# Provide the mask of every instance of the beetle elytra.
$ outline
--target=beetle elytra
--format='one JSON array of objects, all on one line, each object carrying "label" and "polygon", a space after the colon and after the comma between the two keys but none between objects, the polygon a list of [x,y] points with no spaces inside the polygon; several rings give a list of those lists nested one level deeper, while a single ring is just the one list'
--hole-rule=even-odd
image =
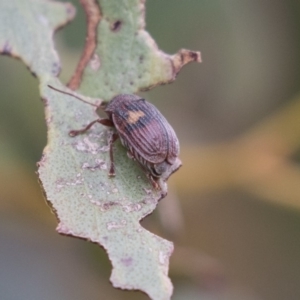
[{"label": "beetle elytra", "polygon": [[[99,104],[109,118],[99,118],[90,123],[85,127],[79,130],[72,130],[68,135],[73,136],[84,133],[91,128],[94,124],[99,123],[105,126],[113,127],[115,130],[109,143],[110,164],[109,176],[115,176],[115,172],[113,150],[113,144],[119,137],[122,144],[127,150],[128,156],[137,161],[141,166],[150,180],[154,188],[161,190],[163,198],[167,193],[166,182],[170,175],[179,169],[182,164],[179,158],[179,141],[172,127],[165,118],[154,105],[136,95],[128,94],[121,94],[116,96],[109,102]],[[67,94],[92,105],[97,106],[70,93],[60,90],[48,85],[52,89],[62,93]]]}]

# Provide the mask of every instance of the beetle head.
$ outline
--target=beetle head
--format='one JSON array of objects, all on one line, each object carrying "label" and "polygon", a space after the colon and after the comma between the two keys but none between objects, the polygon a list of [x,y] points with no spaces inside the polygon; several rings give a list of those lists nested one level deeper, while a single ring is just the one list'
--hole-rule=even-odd
[{"label": "beetle head", "polygon": [[163,164],[161,167],[160,164],[159,164],[155,166],[155,169],[157,169],[161,168],[163,171],[161,174],[160,178],[164,181],[167,181],[170,176],[179,169],[182,165],[182,164],[181,160],[178,157],[174,160],[176,161],[172,164],[166,163],[168,162],[163,162]]}]

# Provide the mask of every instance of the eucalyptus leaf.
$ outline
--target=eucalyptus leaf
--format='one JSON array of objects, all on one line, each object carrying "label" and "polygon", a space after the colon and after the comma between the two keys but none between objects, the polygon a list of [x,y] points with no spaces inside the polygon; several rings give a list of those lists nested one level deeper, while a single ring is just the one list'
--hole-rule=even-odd
[{"label": "eucalyptus leaf", "polygon": [[[98,117],[91,106],[70,97],[51,90],[46,86],[42,86],[42,93],[46,103],[46,113],[48,128],[48,144],[39,165],[39,175],[48,199],[55,210],[59,221],[57,229],[60,233],[84,238],[101,245],[106,249],[113,266],[111,280],[114,286],[126,289],[139,289],[148,293],[152,299],[169,299],[172,291],[172,284],[167,276],[169,257],[173,250],[173,244],[149,232],[140,225],[139,221],[154,210],[161,196],[159,191],[153,190],[151,183],[138,164],[129,159],[124,148],[120,143],[116,141],[114,150],[115,158],[116,177],[109,178],[108,173],[110,163],[108,142],[113,131],[99,124],[94,126],[85,134],[72,138],[68,134],[70,130],[80,128]],[[58,81],[46,82],[60,88]]]},{"label": "eucalyptus leaf", "polygon": [[[138,289],[144,291],[153,299],[170,299],[173,287],[168,276],[169,258],[173,250],[173,244],[144,229],[138,222],[154,210],[161,196],[160,191],[154,189],[139,165],[128,157],[126,151],[118,140],[114,145],[116,177],[108,177],[109,162],[108,143],[114,130],[97,124],[84,134],[74,137],[69,136],[70,130],[79,129],[98,118],[95,108],[72,97],[50,89],[48,85],[67,91],[57,78],[60,68],[58,56],[54,48],[52,37],[54,30],[68,22],[74,15],[74,8],[69,4],[40,0],[0,0],[0,53],[21,58],[40,81],[40,92],[45,104],[46,120],[48,127],[48,142],[39,165],[39,177],[47,198],[59,221],[57,229],[60,233],[86,239],[105,247],[113,266],[111,281],[114,286],[125,289]],[[144,29],[144,0],[101,0],[95,10],[100,8],[101,18],[97,30],[96,48],[89,62],[83,69],[80,88],[81,94],[108,100],[119,93],[134,93],[173,81],[183,65],[191,61],[200,61],[200,53],[181,49],[176,55],[168,55],[159,50],[151,36]],[[99,103],[99,99],[88,98],[90,102]]]},{"label": "eucalyptus leaf", "polygon": [[53,34],[55,30],[69,22],[75,16],[75,9],[71,4],[40,0],[0,0],[0,53],[11,56],[21,58],[30,69],[33,74],[40,78],[43,76],[58,76],[60,69],[59,57],[54,49],[53,40]]}]

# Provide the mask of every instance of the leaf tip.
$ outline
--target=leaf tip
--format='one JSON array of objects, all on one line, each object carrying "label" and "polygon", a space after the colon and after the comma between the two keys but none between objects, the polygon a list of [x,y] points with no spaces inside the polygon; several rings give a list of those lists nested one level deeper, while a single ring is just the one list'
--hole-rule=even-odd
[{"label": "leaf tip", "polygon": [[175,73],[176,74],[180,71],[183,66],[189,63],[194,61],[195,62],[202,63],[201,54],[199,51],[193,51],[186,49],[181,49],[179,52],[174,55],[173,54],[172,60]]}]

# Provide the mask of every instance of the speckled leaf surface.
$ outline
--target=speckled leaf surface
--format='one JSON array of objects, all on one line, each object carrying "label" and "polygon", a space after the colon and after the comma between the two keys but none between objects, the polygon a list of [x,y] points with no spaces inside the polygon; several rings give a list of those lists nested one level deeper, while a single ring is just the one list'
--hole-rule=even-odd
[{"label": "speckled leaf surface", "polygon": [[[145,292],[153,299],[170,299],[173,287],[168,276],[169,258],[173,250],[173,244],[153,234],[141,227],[139,221],[154,210],[161,196],[159,191],[154,190],[139,166],[127,157],[126,151],[117,140],[114,147],[116,175],[113,179],[108,177],[109,160],[108,143],[113,130],[97,124],[86,133],[73,138],[68,135],[70,130],[79,129],[98,117],[94,108],[71,97],[52,90],[46,85],[50,84],[65,91],[57,77],[60,68],[58,56],[55,51],[52,38],[54,30],[68,22],[75,15],[72,5],[42,0],[0,0],[0,53],[21,58],[40,81],[40,91],[45,103],[46,117],[48,128],[48,142],[39,165],[39,176],[48,201],[57,215],[59,222],[57,229],[60,233],[83,238],[97,243],[105,248],[113,265],[111,280],[114,286],[126,289],[138,289]],[[80,89],[82,93],[108,100],[113,96],[120,93],[132,93],[174,80],[178,71],[187,62],[200,59],[199,53],[183,50],[171,57],[158,50],[153,40],[144,29],[144,1],[132,0],[101,0],[99,4],[102,18],[99,24],[96,51],[84,70]],[[96,99],[88,99],[97,103]]]},{"label": "speckled leaf surface", "polygon": [[0,0],[0,53],[20,58],[29,66],[32,73],[39,77],[46,75],[57,76],[60,71],[60,64],[58,56],[53,47],[53,42],[52,38],[54,30],[64,25],[74,17],[75,11],[74,7],[67,3],[63,4],[58,2],[35,0]]},{"label": "speckled leaf surface", "polygon": [[182,49],[174,55],[168,55],[160,50],[153,39],[145,29],[145,0],[98,0],[101,13],[101,19],[98,26],[97,37],[97,47],[93,57],[87,66],[84,71],[80,88],[84,93],[94,97],[99,97],[105,100],[110,100],[112,97],[122,93],[135,93],[139,91],[147,90],[155,86],[172,82],[176,77],[182,66],[192,61],[201,61],[200,53]]},{"label": "speckled leaf surface", "polygon": [[[47,123],[49,127],[48,144],[44,152],[43,158],[40,163],[39,174],[48,198],[55,210],[59,220],[58,231],[63,234],[67,234],[88,239],[101,245],[106,249],[113,266],[111,280],[114,286],[126,289],[139,289],[148,293],[152,299],[169,299],[172,291],[172,284],[167,276],[168,270],[168,261],[173,249],[173,244],[147,231],[140,225],[139,221],[154,210],[161,193],[153,190],[152,186],[139,166],[127,157],[126,151],[118,141],[115,145],[115,157],[116,175],[113,179],[108,177],[109,162],[108,143],[112,130],[96,124],[88,133],[72,138],[67,135],[70,130],[80,128],[97,117],[93,107],[51,90],[46,86],[41,86],[42,92],[46,102]],[[63,88],[58,82],[49,82],[56,87]]]}]

